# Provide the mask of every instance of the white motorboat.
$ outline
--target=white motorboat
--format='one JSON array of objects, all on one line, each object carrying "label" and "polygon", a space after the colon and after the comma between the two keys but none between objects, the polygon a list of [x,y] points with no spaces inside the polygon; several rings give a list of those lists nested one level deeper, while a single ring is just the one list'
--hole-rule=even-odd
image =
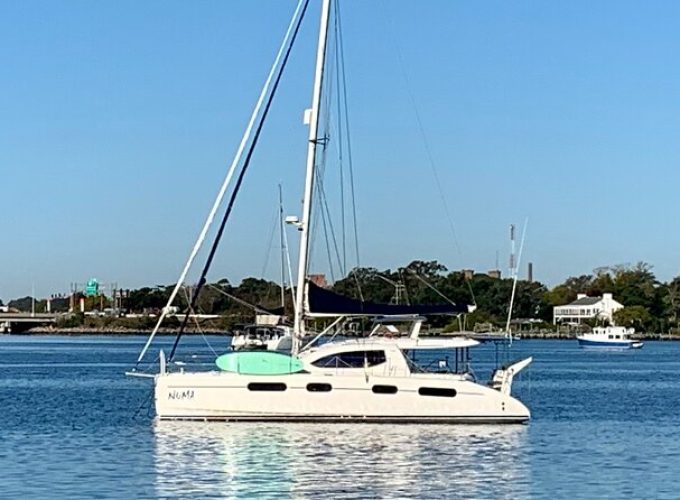
[{"label": "white motorboat", "polygon": [[579,346],[586,347],[628,349],[637,349],[643,347],[643,342],[636,340],[630,337],[634,334],[634,328],[627,328],[619,326],[608,326],[606,327],[597,327],[593,328],[592,332],[584,333],[578,336],[577,339]]},{"label": "white motorboat", "polygon": [[[302,219],[290,216],[286,221],[299,227],[300,245],[291,354],[263,351],[237,351],[217,357],[216,368],[210,371],[193,371],[172,361],[182,330],[178,335],[167,361],[163,351],[159,351],[160,371],[152,375],[155,385],[156,412],[159,419],[290,421],[415,422],[480,423],[521,423],[530,419],[529,409],[510,394],[514,376],[532,361],[528,358],[496,369],[488,383],[477,381],[471,367],[470,349],[479,343],[469,338],[421,338],[419,321],[407,337],[386,338],[375,335],[368,338],[327,342],[319,345],[318,338],[344,331],[345,325],[361,317],[411,316],[418,317],[435,314],[459,315],[470,311],[469,305],[451,304],[422,306],[373,303],[341,296],[307,279],[312,205],[317,146],[325,142],[319,131],[319,114],[331,4],[331,0],[322,0],[312,107],[305,114],[305,123],[310,124]],[[265,96],[274,96],[268,86],[272,80],[277,82],[284,67],[278,58],[288,53],[309,0],[300,0],[283,43],[242,142],[246,143],[256,117],[267,116],[260,108]],[[198,251],[219,208],[231,177],[231,169],[168,303],[171,305]],[[302,345],[308,334],[306,320],[325,320],[328,325],[314,340]],[[198,296],[229,210],[227,210],[193,299]],[[142,361],[162,321],[162,315],[138,358],[138,364]],[[232,165],[235,170],[240,164],[239,151]],[[419,363],[423,359],[429,360],[426,367]]]}]

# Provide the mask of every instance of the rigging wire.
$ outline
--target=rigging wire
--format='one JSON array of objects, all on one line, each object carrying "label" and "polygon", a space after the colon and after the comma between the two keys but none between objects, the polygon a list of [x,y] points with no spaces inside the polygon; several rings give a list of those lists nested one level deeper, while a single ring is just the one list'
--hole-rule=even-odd
[{"label": "rigging wire", "polygon": [[[168,308],[173,302],[188,273],[193,262],[201,248],[209,230],[220,207],[237,166],[241,162],[242,154],[251,136],[252,129],[258,116],[263,102],[270,89],[270,85],[276,70],[280,65],[281,57],[290,38],[297,17],[302,12],[297,25],[299,29],[300,22],[308,6],[309,0],[299,0],[296,8],[274,62],[259,96],[230,167],[211,209],[177,282],[151,334],[142,349],[137,359],[134,369],[135,371],[147,352],[167,313]],[[304,3],[304,10],[301,10]]]},{"label": "rigging wire", "polygon": [[[316,163],[314,173],[314,180],[315,186],[319,186],[324,178],[327,165],[327,161],[328,145],[330,141],[331,119],[332,109],[330,105],[332,98],[332,89],[333,81],[332,72],[335,66],[329,62],[327,56],[325,67],[326,77],[323,81],[324,88],[322,92],[323,101],[320,105],[320,121],[323,120],[321,138],[317,140],[317,144],[322,147],[321,154],[316,156]],[[311,263],[316,247],[316,243],[318,226],[322,225],[329,271],[333,282],[335,274],[334,273],[328,229],[326,218],[323,208],[323,197],[318,193],[314,193],[314,197],[312,201],[317,211],[321,211],[321,217],[312,217],[312,230],[310,236],[310,253],[309,260]],[[326,55],[330,52],[327,45],[326,50]]]},{"label": "rigging wire", "polygon": [[214,290],[218,293],[225,296],[238,304],[253,310],[254,312],[262,314],[271,314],[272,312],[259,306],[252,304],[249,302],[225,291],[217,287],[212,284],[207,284],[206,286]]},{"label": "rigging wire", "polygon": [[[340,254],[330,211],[324,185],[323,179],[317,176],[317,190],[322,217],[324,225],[324,231],[326,231],[326,223],[329,225],[331,240],[333,245],[333,249],[342,273],[344,275],[345,271],[342,267],[342,263],[340,259]],[[327,244],[329,264],[331,259],[329,243],[327,238]]]},{"label": "rigging wire", "polygon": [[341,94],[340,89],[342,88],[340,78],[342,69],[340,65],[340,61],[339,48],[340,44],[339,39],[339,14],[338,1],[334,6],[335,15],[334,22],[335,46],[334,44],[335,63],[338,68],[335,72],[337,92],[336,94],[337,112],[338,157],[339,165],[339,173],[340,177],[339,181],[341,213],[342,258],[344,276],[347,264],[346,245],[345,197],[344,188],[345,181],[344,178],[343,146],[343,140],[342,127],[343,129],[342,117]]},{"label": "rigging wire", "polygon": [[317,188],[316,192],[321,215],[320,219],[323,230],[326,246],[326,250],[331,278],[332,281],[336,281],[335,280],[334,270],[332,261],[331,248],[329,240],[328,231],[328,226],[326,218],[326,211],[324,210],[323,197],[322,193],[320,188],[322,184],[318,181],[318,174],[317,176]]},{"label": "rigging wire", "polygon": [[430,283],[418,274],[413,270],[409,270],[417,279],[423,283],[429,288],[452,305],[456,306],[457,304],[440,291]]},{"label": "rigging wire", "polygon": [[[341,239],[339,245],[336,228],[330,208],[328,193],[325,186],[325,181],[329,167],[328,157],[332,126],[333,110],[332,106],[334,90],[333,84],[338,82],[338,91],[336,95],[340,95],[339,72],[338,67],[337,48],[327,50],[330,56],[336,56],[327,65],[329,69],[324,91],[325,99],[322,107],[324,114],[324,126],[323,139],[319,141],[323,148],[315,172],[315,181],[316,189],[315,203],[321,216],[315,220],[314,227],[321,225],[326,246],[326,254],[331,280],[335,281],[335,272],[334,257],[341,275],[346,276],[346,251],[341,249],[345,243],[344,195],[342,165],[342,140],[339,132],[338,150],[340,166],[340,177],[341,193],[340,197],[341,211],[340,223],[342,230]],[[341,111],[338,109],[338,117],[341,117]],[[337,47],[337,39],[334,46]]]},{"label": "rigging wire", "polygon": [[[338,66],[338,75],[342,74],[342,100],[344,105],[342,111],[337,114],[344,116],[344,127],[346,142],[352,210],[352,222],[354,237],[354,246],[356,262],[356,266],[350,271],[354,278],[360,300],[363,302],[364,298],[360,282],[357,275],[356,270],[361,267],[359,238],[358,234],[356,192],[350,129],[349,108],[347,94],[347,81],[344,52],[344,45],[342,33],[342,26],[339,2],[334,4],[335,12],[336,49],[339,49],[336,63]],[[344,202],[343,204],[343,253],[345,252],[344,245],[344,235],[345,231],[344,214]],[[339,125],[339,136],[341,135],[342,125]],[[340,88],[338,88],[338,99],[340,96]],[[342,142],[340,149],[342,152]]]},{"label": "rigging wire", "polygon": [[269,265],[275,232],[279,224],[278,215],[278,207],[274,212],[273,221],[269,235],[267,239],[268,243],[266,247],[265,257],[263,263],[262,270],[260,276],[264,277],[267,271]]},{"label": "rigging wire", "polygon": [[[192,309],[202,288],[206,283],[206,277],[215,255],[225,228],[227,222],[231,214],[239,191],[246,173],[250,164],[254,150],[259,138],[274,97],[276,93],[295,41],[297,37],[300,27],[310,0],[306,0],[291,37],[290,42],[280,65],[273,85],[264,108],[247,154],[238,177],[219,227],[200,277],[196,287],[196,291],[192,298],[192,303],[188,309]],[[186,316],[180,327],[168,359],[171,361],[175,353],[180,340],[186,327],[188,316]]]},{"label": "rigging wire", "polygon": [[[262,279],[265,279],[266,273],[269,266],[270,259],[273,246],[274,236],[276,232],[277,227],[281,225],[278,212],[279,210],[278,208],[274,210],[273,221],[268,239],[268,243],[266,248],[265,257],[263,264],[262,271],[260,275]],[[265,295],[265,300],[269,299],[271,295],[273,288],[273,283],[268,280],[267,289]]]},{"label": "rigging wire", "polygon": [[[443,207],[450,232],[456,249],[458,254],[462,259],[462,252],[453,219],[446,198],[442,185],[436,164],[422,121],[419,109],[415,97],[411,88],[411,83],[405,68],[404,58],[397,37],[396,39],[393,20],[389,15],[389,10],[383,6],[383,12],[388,13],[387,17],[390,27],[390,32],[396,52],[401,73],[412,108],[431,172],[433,176],[439,197]],[[474,304],[476,304],[476,299],[470,281],[466,280]]]},{"label": "rigging wire", "polygon": [[[326,81],[326,98],[323,105],[325,129],[321,143],[323,147],[315,173],[316,191],[315,202],[321,215],[312,222],[313,228],[323,225],[323,235],[326,245],[326,253],[331,280],[335,281],[334,253],[341,276],[353,276],[360,300],[364,300],[363,294],[356,270],[360,265],[355,183],[349,127],[349,106],[347,100],[347,79],[344,64],[344,50],[342,42],[339,2],[335,2],[334,13],[333,47],[328,47],[327,51],[332,62],[328,64],[330,73]],[[341,234],[339,239],[331,213],[328,192],[324,185],[328,170],[328,148],[332,127],[333,108],[331,104],[334,90],[337,111],[337,147],[339,170],[340,226]],[[352,226],[354,230],[355,253],[357,265],[347,272],[347,217],[345,186],[347,182],[345,171],[346,163],[349,167],[349,180],[352,203]],[[314,253],[317,230],[313,230],[310,255]]]},{"label": "rigging wire", "polygon": [[226,176],[200,232],[171,294],[152,331],[137,358],[133,371],[137,369],[149,348],[161,325],[180,288],[184,283],[190,268],[199,252],[221,205],[235,171],[242,158],[244,150],[251,136],[252,130],[266,96],[270,89],[270,85],[276,69],[279,65],[283,53],[303,4],[306,10],[310,0],[299,0],[289,24],[285,35],[265,83],[247,125]]},{"label": "rigging wire", "polygon": [[315,247],[317,229],[320,224],[322,226],[325,243],[326,252],[331,280],[334,281],[334,272],[332,259],[330,242],[328,234],[328,225],[326,219],[326,213],[324,209],[322,188],[323,184],[323,178],[326,170],[327,146],[328,141],[327,128],[327,123],[324,127],[323,139],[318,143],[322,145],[322,149],[320,157],[317,156],[317,167],[314,171],[314,177],[316,188],[314,195],[314,202],[320,212],[321,217],[317,217],[312,220],[312,229],[310,249],[310,261],[312,260]]},{"label": "rigging wire", "polygon": [[[327,167],[327,161],[328,145],[330,138],[330,119],[331,109],[329,105],[332,88],[333,78],[325,78],[324,83],[326,91],[322,93],[324,98],[324,102],[321,106],[321,110],[324,120],[322,138],[318,143],[322,146],[321,153],[317,158],[317,164],[314,172],[315,178],[315,183],[317,188],[315,191],[316,205],[322,216],[316,220],[322,226],[325,243],[326,252],[331,280],[335,281],[335,276],[332,259],[328,225],[324,208],[324,199],[322,191],[323,181]],[[326,63],[326,72],[330,73],[334,67]]]},{"label": "rigging wire", "polygon": [[357,267],[361,266],[359,247],[360,249],[358,233],[355,180],[350,130],[349,109],[347,94],[347,81],[345,65],[344,46],[339,2],[335,2],[335,10],[337,25],[337,43],[339,47],[339,71],[342,75],[342,82],[343,104],[345,133],[347,152],[352,209],[352,219],[354,232],[355,254]]},{"label": "rigging wire", "polygon": [[[218,356],[216,352],[205,335],[205,334],[198,321],[195,310],[191,309],[190,311],[187,311],[187,318],[191,313],[193,316],[194,324],[197,332],[200,334],[203,340],[206,345],[210,350],[215,357]],[[191,303],[187,287],[182,287],[185,296],[185,300],[186,300],[188,304]]]}]

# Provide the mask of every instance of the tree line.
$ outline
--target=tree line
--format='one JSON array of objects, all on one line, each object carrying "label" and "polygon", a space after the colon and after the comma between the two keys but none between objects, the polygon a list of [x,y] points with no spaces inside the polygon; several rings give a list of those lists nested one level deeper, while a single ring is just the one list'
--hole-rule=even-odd
[{"label": "tree line", "polygon": [[[551,323],[553,307],[570,303],[581,293],[594,296],[610,293],[626,307],[615,314],[616,324],[632,326],[641,331],[667,331],[672,328],[678,328],[680,320],[680,275],[667,282],[660,282],[652,271],[652,266],[642,261],[633,265],[620,265],[597,268],[592,273],[569,278],[550,289],[538,281],[518,280],[512,315],[514,319],[532,319]],[[505,325],[514,280],[507,278],[495,278],[479,273],[469,274],[462,271],[450,271],[439,262],[415,260],[402,268],[380,270],[370,267],[355,268],[347,276],[333,284],[332,289],[338,293],[367,301],[388,303],[433,304],[448,302],[477,304],[477,309],[466,317],[466,328],[473,328],[476,323],[490,323],[499,327]],[[222,323],[225,327],[254,320],[255,310],[247,303],[264,310],[275,310],[281,306],[281,286],[273,281],[249,277],[234,286],[226,278],[205,286],[198,299],[196,312],[219,315],[225,319]],[[141,288],[126,291],[121,302],[124,312],[141,314],[159,313],[166,304],[174,285]],[[33,307],[39,312],[46,310],[46,300],[34,301],[29,297],[9,301],[9,308],[28,311]],[[99,297],[86,297],[86,311],[111,306],[110,299]],[[55,312],[68,311],[72,298],[59,298],[51,300],[51,310]],[[192,291],[190,286],[180,293],[175,305],[180,309],[186,308]],[[284,291],[284,309],[291,316],[293,311],[292,296],[289,289]],[[433,326],[444,326],[450,318],[431,320]]]}]

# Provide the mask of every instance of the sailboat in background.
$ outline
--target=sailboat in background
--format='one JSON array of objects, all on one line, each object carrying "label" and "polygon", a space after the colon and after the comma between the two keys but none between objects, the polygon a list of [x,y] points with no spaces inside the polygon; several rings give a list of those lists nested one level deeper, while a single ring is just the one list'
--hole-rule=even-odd
[{"label": "sailboat in background", "polygon": [[[521,260],[528,223],[528,218],[524,225],[519,251],[519,255],[515,257],[515,225],[510,223],[510,241],[511,247],[509,273],[512,280],[512,285],[505,325],[504,330],[496,330],[491,327],[490,331],[478,332],[469,332],[470,337],[483,342],[490,342],[507,344],[508,347],[511,346],[513,341],[520,340],[519,334],[513,334],[511,328],[512,314],[515,300],[518,281],[518,271]],[[498,268],[498,262],[495,267]]]},{"label": "sailboat in background", "polygon": [[[231,346],[233,351],[250,350],[291,351],[293,332],[291,326],[287,324],[285,315],[286,297],[286,269],[291,275],[290,258],[285,230],[285,223],[281,183],[278,187],[279,195],[278,224],[279,230],[281,259],[280,266],[281,273],[280,290],[280,304],[278,310],[263,314],[264,311],[256,311],[255,323],[244,327],[235,332],[232,337]],[[290,279],[292,283],[292,274]]]},{"label": "sailboat in background", "polygon": [[[462,315],[472,310],[467,305],[453,304],[427,306],[371,303],[338,295],[307,280],[313,195],[316,177],[317,147],[323,142],[319,135],[319,117],[332,0],[322,0],[320,23],[311,109],[304,113],[309,135],[302,218],[287,218],[300,229],[300,246],[291,355],[265,351],[227,353],[216,358],[217,371],[191,371],[183,367],[173,370],[162,350],[159,354],[159,373],[146,375],[154,379],[156,412],[159,419],[285,421],[429,422],[466,423],[519,423],[528,421],[531,413],[524,404],[511,395],[513,377],[532,361],[528,358],[497,369],[488,383],[478,383],[472,369],[470,352],[479,342],[465,337],[421,338],[422,316],[435,314]],[[318,343],[319,338],[342,330],[344,325],[361,317],[410,319],[413,325],[408,336],[395,338],[375,337]],[[268,89],[272,79],[277,83],[310,0],[300,0],[281,48],[254,112],[251,125],[259,114],[259,105],[266,100],[265,112],[276,88]],[[313,332],[307,330],[306,320],[325,319],[327,326],[308,343],[304,339]],[[183,280],[207,230],[205,226],[178,282]],[[138,364],[142,361],[155,335],[156,327],[138,358]],[[224,184],[215,203],[218,208],[226,188]],[[206,222],[208,226],[218,209],[214,207]],[[169,357],[171,362],[179,339],[179,334]],[[249,126],[242,142],[247,142]]]}]

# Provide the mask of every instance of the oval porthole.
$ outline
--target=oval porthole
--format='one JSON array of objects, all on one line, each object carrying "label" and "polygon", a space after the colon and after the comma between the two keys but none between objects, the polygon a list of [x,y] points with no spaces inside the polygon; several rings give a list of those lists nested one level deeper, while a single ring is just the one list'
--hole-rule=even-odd
[{"label": "oval porthole", "polygon": [[254,382],[248,384],[247,388],[251,391],[267,391],[280,392],[286,390],[286,384],[282,383],[268,383],[266,382],[262,383]]},{"label": "oval porthole", "polygon": [[420,395],[425,396],[448,397],[455,397],[457,393],[455,389],[446,388],[428,387],[421,387],[418,391]]},{"label": "oval porthole", "polygon": [[306,389],[307,387],[307,391],[312,392],[329,392],[332,390],[332,386],[330,384],[326,383],[308,383]]},{"label": "oval porthole", "polygon": [[396,386],[388,385],[374,385],[372,388],[372,392],[378,394],[395,394],[398,392],[398,388]]}]

